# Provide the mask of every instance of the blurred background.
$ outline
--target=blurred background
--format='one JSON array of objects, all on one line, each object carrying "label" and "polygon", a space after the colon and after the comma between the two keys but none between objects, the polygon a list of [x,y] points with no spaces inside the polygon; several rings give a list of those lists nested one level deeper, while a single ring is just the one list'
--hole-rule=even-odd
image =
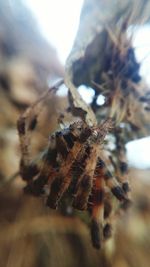
[{"label": "blurred background", "polygon": [[[97,251],[92,247],[89,234],[89,230],[85,223],[87,215],[67,216],[62,212],[51,211],[44,206],[42,200],[23,195],[22,189],[24,184],[19,175],[14,179],[13,175],[18,171],[20,155],[18,135],[16,128],[16,122],[20,114],[39,97],[39,95],[58,79],[64,76],[66,60],[72,48],[79,24],[80,14],[83,0],[70,1],[66,0],[59,1],[45,0],[0,0],[0,194],[0,258],[1,266],[14,267],[54,267],[91,266],[140,267],[149,267],[150,257],[149,253],[150,245],[150,157],[150,136],[127,143],[126,147],[130,168],[130,172],[133,200],[134,205],[127,214],[118,219],[114,240],[107,241],[107,250]],[[57,115],[67,106],[66,92],[63,88],[53,99],[48,99],[40,117],[40,125],[33,138],[32,153],[35,154],[47,144],[49,133],[57,130]],[[145,25],[135,29],[133,44],[135,48],[137,59],[141,64],[140,72],[149,86],[150,82],[150,25]],[[92,96],[92,90],[87,90],[82,85],[79,91],[86,102],[90,103]]]}]

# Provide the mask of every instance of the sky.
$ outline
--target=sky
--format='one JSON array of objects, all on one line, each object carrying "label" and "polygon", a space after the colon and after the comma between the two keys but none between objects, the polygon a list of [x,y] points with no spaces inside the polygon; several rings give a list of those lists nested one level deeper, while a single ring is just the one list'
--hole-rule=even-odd
[{"label": "sky", "polygon": [[28,5],[37,19],[40,27],[45,37],[50,43],[56,47],[59,57],[62,63],[64,63],[72,46],[75,37],[79,22],[80,12],[82,6],[83,0],[28,0],[24,0],[24,3]]},{"label": "sky", "polygon": [[[61,62],[64,64],[67,57],[71,49],[77,30],[79,22],[80,12],[82,6],[83,0],[31,0],[24,0],[25,4],[30,8],[34,15],[37,20],[40,27],[41,31],[45,37],[56,49]],[[134,45],[137,58],[142,63],[140,71],[145,80],[150,84],[150,26],[145,26],[140,28],[134,36],[133,45]],[[130,165],[139,168],[150,168],[150,137],[127,143],[127,154],[129,161]],[[84,86],[81,86],[80,91],[81,95],[86,96],[87,103],[90,103],[90,100],[93,95],[92,90],[85,90]],[[103,98],[99,100],[103,103]]]},{"label": "sky", "polygon": [[149,85],[150,83],[150,66],[149,68],[150,62],[150,26],[146,25],[139,27],[139,28],[134,36],[133,41],[133,45],[134,45],[137,58],[141,63],[141,67],[140,72],[143,77],[144,75],[144,78]]}]

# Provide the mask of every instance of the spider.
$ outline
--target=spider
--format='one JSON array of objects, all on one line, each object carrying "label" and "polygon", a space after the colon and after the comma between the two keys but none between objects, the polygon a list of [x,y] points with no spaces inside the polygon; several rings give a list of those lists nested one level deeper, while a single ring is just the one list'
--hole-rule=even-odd
[{"label": "spider", "polygon": [[109,218],[111,211],[111,200],[107,197],[108,193],[115,196],[122,204],[130,202],[127,193],[124,189],[123,183],[112,175],[103,159],[102,160],[103,150],[102,145],[107,134],[112,128],[112,120],[109,118],[100,125],[90,126],[82,120],[73,122],[67,127],[50,135],[48,144],[44,152],[34,159],[30,159],[30,133],[33,132],[36,127],[38,120],[38,115],[35,113],[40,110],[39,106],[40,100],[36,104],[30,107],[22,114],[18,120],[17,125],[20,141],[21,151],[22,157],[20,163],[20,174],[27,184],[24,189],[25,192],[36,196],[46,195],[46,204],[48,207],[56,209],[64,194],[69,190],[72,200],[72,206],[76,209],[89,211],[91,218],[91,237],[93,245],[96,249],[100,248],[104,239],[110,236],[111,232],[111,225],[108,218]]}]

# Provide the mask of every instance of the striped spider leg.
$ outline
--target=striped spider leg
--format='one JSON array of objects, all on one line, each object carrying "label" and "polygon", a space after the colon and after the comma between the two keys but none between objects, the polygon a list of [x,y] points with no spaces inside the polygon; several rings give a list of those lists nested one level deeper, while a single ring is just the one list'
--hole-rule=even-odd
[{"label": "striped spider leg", "polygon": [[39,196],[45,193],[45,185],[46,187],[47,183],[51,183],[57,172],[58,163],[57,162],[57,157],[58,153],[56,149],[56,141],[54,137],[52,136],[49,141],[48,147],[45,150],[38,158],[37,162],[38,170],[38,174],[30,181],[28,183],[24,190],[27,193],[34,194],[32,195]]},{"label": "striped spider leg", "polygon": [[91,216],[91,235],[93,246],[98,249],[101,247],[103,240],[103,232],[104,212],[104,193],[105,195],[104,188],[104,181],[103,177],[100,172],[98,164],[97,163],[96,168],[94,173],[93,182],[93,186],[91,194],[89,198],[89,201],[88,206]]},{"label": "striped spider leg", "polygon": [[92,219],[91,228],[91,234],[92,240],[94,247],[98,248],[101,247],[101,246],[103,239],[107,239],[111,234],[111,229],[112,229],[111,225],[109,221],[109,217],[112,209],[110,200],[105,197],[105,187],[107,187],[116,198],[123,203],[127,201],[128,199],[125,194],[120,183],[117,180],[110,172],[106,166],[106,165],[103,160],[99,157],[98,157],[95,171],[93,181],[94,179],[94,182],[92,190],[92,194],[90,197],[89,209],[90,209]]},{"label": "striped spider leg", "polygon": [[31,115],[31,111],[32,109],[30,106],[19,118],[17,122],[17,127],[19,135],[21,152],[20,171],[20,173],[23,179],[28,182],[32,180],[34,176],[38,173],[38,170],[36,164],[33,163],[31,159],[31,151],[30,147],[31,143],[30,136],[30,132],[36,127],[37,119],[35,116],[34,119],[29,122],[29,119]]},{"label": "striped spider leg", "polygon": [[126,194],[127,199],[128,200],[123,203],[122,202],[121,208],[125,210],[129,208],[132,202],[130,199],[130,192],[131,190],[129,184],[129,180],[128,167],[126,155],[124,150],[118,152],[119,168],[119,172],[118,170],[119,175],[119,179],[122,184],[122,189],[123,189],[125,194]]},{"label": "striped spider leg", "polygon": [[77,177],[75,186],[74,187],[74,193],[73,191],[74,196],[73,207],[82,210],[87,210],[87,207],[89,196],[91,192],[93,185],[93,177],[96,165],[98,151],[99,149],[99,147],[97,143],[91,144],[91,145],[87,142],[85,146],[85,149],[82,149],[85,151],[81,151],[82,155],[81,158],[79,154],[79,159],[81,159],[81,162],[78,164],[81,164],[80,168],[80,172]]},{"label": "striped spider leg", "polygon": [[104,240],[105,240],[109,239],[112,235],[112,229],[113,231],[112,224],[112,214],[113,216],[112,211],[113,213],[112,197],[110,193],[111,192],[105,192],[104,201],[104,221],[103,234]]},{"label": "striped spider leg", "polygon": [[[130,193],[129,178],[128,171],[128,167],[126,153],[125,143],[122,134],[122,129],[117,130],[119,131],[116,130],[115,139],[116,137],[116,141],[117,159],[118,163],[116,167],[115,167],[118,178],[122,185],[122,187],[127,197],[129,198]],[[131,202],[132,201],[126,201],[122,206],[123,209],[127,209],[130,206]]]},{"label": "striped spider leg", "polygon": [[[45,154],[37,157],[35,160],[31,159],[31,135],[32,133],[35,129],[37,125],[38,121],[38,117],[43,107],[43,102],[47,97],[48,94],[51,94],[55,92],[62,83],[64,81],[60,80],[56,85],[52,87],[42,94],[42,96],[34,103],[29,107],[26,110],[19,118],[17,122],[17,126],[20,142],[21,155],[20,168],[20,174],[25,181],[29,184],[32,184],[32,180],[38,175],[41,168],[42,160],[45,156]],[[53,150],[55,139],[47,149],[48,154],[55,153]],[[54,156],[53,154],[52,159]]]}]

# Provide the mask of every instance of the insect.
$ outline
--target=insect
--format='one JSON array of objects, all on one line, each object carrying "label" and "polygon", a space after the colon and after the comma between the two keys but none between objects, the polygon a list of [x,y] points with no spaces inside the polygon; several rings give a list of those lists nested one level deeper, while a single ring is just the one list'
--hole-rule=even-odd
[{"label": "insect", "polygon": [[[103,151],[102,147],[105,137],[112,127],[112,120],[109,118],[100,125],[96,126],[90,126],[82,120],[76,121],[72,123],[67,127],[50,135],[48,144],[43,153],[39,154],[37,158],[31,159],[30,156],[30,135],[36,128],[38,121],[38,114],[35,113],[40,111],[39,105],[40,101],[30,107],[22,114],[18,120],[17,125],[20,140],[21,152],[22,155],[20,163],[20,174],[27,184],[24,189],[25,192],[36,196],[46,195],[46,204],[48,207],[56,209],[65,193],[68,191],[71,197],[71,203],[74,208],[80,210],[86,210],[90,213],[91,219],[91,234],[92,242],[95,248],[100,248],[104,239],[110,236],[111,232],[111,226],[108,219],[111,212],[111,199],[114,195],[122,204],[125,203],[130,202],[121,182],[113,176],[102,158]],[[112,195],[108,199],[107,195]]]}]

